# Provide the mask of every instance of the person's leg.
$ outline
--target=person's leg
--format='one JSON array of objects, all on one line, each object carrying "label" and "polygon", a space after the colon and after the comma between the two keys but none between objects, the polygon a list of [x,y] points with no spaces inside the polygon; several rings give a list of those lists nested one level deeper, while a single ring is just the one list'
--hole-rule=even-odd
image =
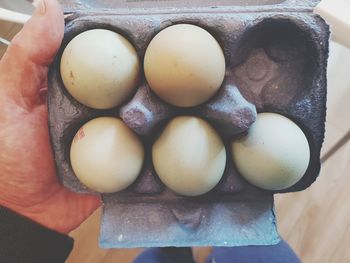
[{"label": "person's leg", "polygon": [[212,253],[207,257],[206,263],[245,263],[301,263],[300,259],[296,255],[286,242],[282,241],[279,244],[271,246],[255,246],[233,247],[227,247],[214,248]]},{"label": "person's leg", "polygon": [[155,248],[147,249],[136,258],[133,263],[195,263],[193,259],[192,252],[191,248],[178,248],[171,247],[167,248]]}]

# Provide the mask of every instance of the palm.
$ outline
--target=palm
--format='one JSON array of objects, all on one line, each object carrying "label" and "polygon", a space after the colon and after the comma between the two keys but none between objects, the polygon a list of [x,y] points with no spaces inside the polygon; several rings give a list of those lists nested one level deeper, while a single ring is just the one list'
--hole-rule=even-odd
[{"label": "palm", "polygon": [[[0,63],[0,194],[0,204],[10,208],[48,227],[61,232],[69,232],[77,226],[91,213],[99,206],[99,200],[96,196],[80,195],[71,192],[60,185],[57,180],[48,131],[48,115],[44,92],[47,87],[47,66],[58,49],[63,33],[63,16],[56,2],[48,0],[44,16],[44,10],[37,10],[34,16],[15,39]],[[46,35],[46,39],[42,39],[41,35]]]}]

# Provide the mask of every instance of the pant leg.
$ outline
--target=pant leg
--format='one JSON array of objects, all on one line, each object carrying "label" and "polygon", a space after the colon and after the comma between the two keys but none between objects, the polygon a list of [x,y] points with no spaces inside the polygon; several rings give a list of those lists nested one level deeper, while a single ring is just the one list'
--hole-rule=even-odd
[{"label": "pant leg", "polygon": [[254,246],[234,247],[230,247],[224,248],[222,247],[214,248],[212,253],[207,257],[206,263],[302,263],[293,251],[285,241],[281,241],[279,244],[271,246]]},{"label": "pant leg", "polygon": [[133,263],[195,263],[193,259],[192,252],[191,248],[177,248],[171,247],[169,248],[152,248],[148,249],[143,252],[137,257]]}]

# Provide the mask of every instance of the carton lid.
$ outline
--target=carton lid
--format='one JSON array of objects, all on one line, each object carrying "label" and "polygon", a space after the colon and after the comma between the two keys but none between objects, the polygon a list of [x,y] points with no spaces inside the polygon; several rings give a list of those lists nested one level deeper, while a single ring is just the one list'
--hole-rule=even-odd
[{"label": "carton lid", "polygon": [[293,0],[219,0],[215,1],[209,0],[120,0],[116,1],[110,0],[59,0],[66,12],[79,10],[104,9],[120,9],[124,11],[135,9],[193,9],[203,9],[232,8],[238,10],[257,10],[286,9],[295,9],[306,8],[310,9],[317,5],[320,1],[318,0],[307,0],[303,1]]}]

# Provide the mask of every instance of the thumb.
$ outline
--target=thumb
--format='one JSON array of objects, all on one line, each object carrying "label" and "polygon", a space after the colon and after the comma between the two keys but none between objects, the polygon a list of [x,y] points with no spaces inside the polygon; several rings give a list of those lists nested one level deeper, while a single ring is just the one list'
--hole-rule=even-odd
[{"label": "thumb", "polygon": [[12,41],[0,62],[0,89],[7,89],[8,93],[14,97],[25,99],[26,104],[38,101],[39,91],[47,88],[47,67],[53,59],[60,46],[63,37],[64,27],[64,20],[62,11],[59,3],[55,0],[41,0],[38,5],[32,16]]},{"label": "thumb", "polygon": [[63,36],[64,26],[63,14],[59,3],[55,0],[41,0],[38,5],[32,16],[24,26],[22,30],[16,35],[8,49],[6,55],[11,57],[16,54],[17,62],[24,63],[28,62],[28,60],[40,66],[46,66],[51,62],[59,47]]}]

